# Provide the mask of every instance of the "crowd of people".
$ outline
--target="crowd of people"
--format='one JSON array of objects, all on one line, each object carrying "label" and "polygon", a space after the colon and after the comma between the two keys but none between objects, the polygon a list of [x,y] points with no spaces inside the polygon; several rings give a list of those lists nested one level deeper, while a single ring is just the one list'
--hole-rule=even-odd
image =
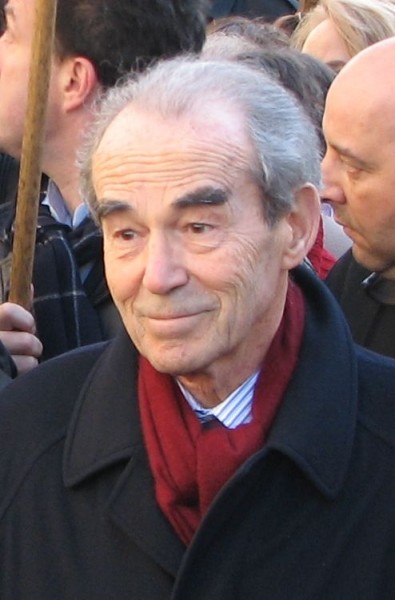
[{"label": "crowd of people", "polygon": [[58,0],[42,158],[42,181],[38,215],[30,310],[8,300],[18,178],[26,111],[35,8],[32,0],[2,0],[0,48],[0,481],[0,597],[5,600],[165,600],[318,600],[392,600],[395,587],[395,432],[395,179],[392,150],[395,145],[395,0],[234,1],[184,0]]}]

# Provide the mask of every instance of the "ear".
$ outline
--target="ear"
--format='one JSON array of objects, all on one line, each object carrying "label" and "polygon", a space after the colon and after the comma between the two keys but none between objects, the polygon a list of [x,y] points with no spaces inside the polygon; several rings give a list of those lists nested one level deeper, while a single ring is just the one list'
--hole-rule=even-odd
[{"label": "ear", "polygon": [[288,270],[292,269],[302,262],[314,244],[318,231],[320,216],[320,199],[317,189],[311,184],[306,184],[295,192],[295,197],[294,206],[289,214],[285,217],[288,227],[288,235],[283,256],[283,267]]},{"label": "ear", "polygon": [[80,56],[65,58],[61,66],[61,82],[63,98],[63,107],[66,113],[79,108],[88,102],[90,97],[94,95],[100,85],[93,64],[87,59]]}]

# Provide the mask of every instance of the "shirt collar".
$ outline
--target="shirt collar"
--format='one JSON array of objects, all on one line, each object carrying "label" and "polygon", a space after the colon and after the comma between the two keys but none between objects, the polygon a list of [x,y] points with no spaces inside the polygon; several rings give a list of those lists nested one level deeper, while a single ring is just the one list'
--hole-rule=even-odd
[{"label": "shirt collar", "polygon": [[87,216],[89,213],[87,206],[82,202],[75,210],[73,215],[71,215],[67,208],[63,198],[56,184],[51,180],[49,180],[47,190],[42,204],[48,206],[52,217],[58,222],[62,224],[67,225],[72,228],[78,227]]},{"label": "shirt collar", "polygon": [[177,380],[177,383],[181,390],[186,400],[200,420],[212,415],[228,429],[233,429],[243,424],[251,422],[252,418],[252,408],[254,389],[259,374],[258,370],[246,380],[223,401],[219,404],[212,408],[206,408],[202,407],[184,386]]}]

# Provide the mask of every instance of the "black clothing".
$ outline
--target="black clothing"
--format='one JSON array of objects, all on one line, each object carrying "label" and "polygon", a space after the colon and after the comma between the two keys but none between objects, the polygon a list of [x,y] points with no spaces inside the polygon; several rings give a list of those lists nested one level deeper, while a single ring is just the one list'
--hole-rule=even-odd
[{"label": "black clothing", "polygon": [[239,15],[251,17],[265,17],[268,21],[272,21],[281,16],[294,13],[298,8],[298,0],[214,0],[210,9],[209,14],[211,18],[218,18],[233,15]]},{"label": "black clothing", "polygon": [[7,154],[0,153],[0,204],[15,200],[17,193],[19,174],[19,162]]},{"label": "black clothing", "polygon": [[16,380],[0,396],[0,596],[2,600],[230,600],[393,600],[395,585],[395,491],[394,418],[395,362],[355,347],[338,306],[323,284],[303,267],[294,274],[307,300],[306,324],[299,362],[264,448],[248,459],[217,496],[187,551],[156,504],[153,481],[142,435],[136,391],[136,353],[125,331],[112,342],[84,348],[51,360]]},{"label": "black clothing", "polygon": [[0,390],[10,383],[11,380],[17,375],[17,371],[16,366],[14,362],[1,341],[0,342]]},{"label": "black clothing", "polygon": [[[355,261],[350,248],[339,260],[331,270],[326,280],[327,285],[337,299],[347,319],[354,340],[359,344],[378,353],[395,358],[395,305],[393,301],[393,295],[387,290],[387,299],[378,287],[379,282],[372,278],[368,279],[372,273]],[[388,282],[388,285],[395,286],[395,282]]]},{"label": "black clothing", "polygon": [[[37,335],[43,344],[42,361],[80,346],[106,340],[114,336],[120,325],[120,320],[109,293],[104,275],[102,233],[89,216],[77,228],[72,228],[58,222],[50,215],[48,207],[40,203],[37,227],[36,247],[33,268],[33,284],[34,290],[33,313],[36,321]],[[0,206],[0,251],[4,257],[9,253],[12,247],[13,224],[15,216],[15,200]],[[84,280],[81,275],[85,267],[87,275]]]},{"label": "black clothing", "polygon": [[[36,247],[33,272],[34,298],[34,313],[37,325],[37,335],[43,342],[43,350],[42,361],[74,348],[107,339],[102,328],[97,308],[102,302],[112,303],[105,280],[102,256],[103,250],[102,234],[89,216],[75,229],[58,223],[49,214],[48,207],[42,206],[39,213]],[[85,266],[92,265],[84,282],[81,277],[81,269]]]}]

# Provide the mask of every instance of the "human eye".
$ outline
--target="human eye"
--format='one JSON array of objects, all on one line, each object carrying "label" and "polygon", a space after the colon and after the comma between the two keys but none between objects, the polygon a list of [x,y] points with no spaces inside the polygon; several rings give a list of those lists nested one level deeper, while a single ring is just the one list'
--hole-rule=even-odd
[{"label": "human eye", "polygon": [[127,255],[136,253],[141,243],[142,238],[141,234],[133,228],[129,227],[109,227],[103,229],[104,236],[107,248],[111,248],[113,250]]},{"label": "human eye", "polygon": [[186,223],[183,229],[184,233],[184,240],[191,251],[199,253],[208,251],[218,247],[222,242],[224,234],[224,227],[219,223],[214,220],[210,221],[204,220],[200,221],[191,221]]},{"label": "human eye", "polygon": [[350,165],[347,161],[343,161],[343,167],[346,173],[352,174],[356,173],[359,169],[358,169],[352,165]]},{"label": "human eye", "polygon": [[375,164],[371,161],[367,161],[364,157],[359,155],[357,156],[346,154],[340,154],[339,159],[342,165],[344,171],[349,177],[353,178],[357,178],[362,177],[366,174],[373,173],[376,169]]},{"label": "human eye", "polygon": [[344,173],[351,178],[355,178],[356,177],[360,174],[362,170],[360,166],[351,161],[348,157],[340,157],[340,162],[342,166]]},{"label": "human eye", "polygon": [[200,235],[211,233],[215,227],[211,224],[202,222],[193,222],[188,225],[188,228],[191,234]]},{"label": "human eye", "polygon": [[126,247],[132,245],[136,242],[138,238],[138,234],[134,229],[130,228],[125,228],[121,229],[117,229],[113,231],[112,236],[113,242],[118,246],[122,247]]},{"label": "human eye", "polygon": [[361,168],[356,167],[351,165],[347,165],[346,168],[346,172],[349,178],[352,179],[356,179],[360,176],[362,172]]}]

